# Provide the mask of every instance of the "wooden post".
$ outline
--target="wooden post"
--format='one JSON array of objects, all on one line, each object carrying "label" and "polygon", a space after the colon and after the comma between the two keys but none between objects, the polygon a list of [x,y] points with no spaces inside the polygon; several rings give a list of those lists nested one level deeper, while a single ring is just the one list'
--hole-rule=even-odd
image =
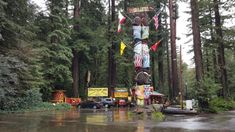
[{"label": "wooden post", "polygon": [[182,72],[183,72],[182,67],[182,49],[180,44],[180,105],[182,110],[183,108],[183,85]]},{"label": "wooden post", "polygon": [[171,53],[172,75],[172,84],[173,92],[173,96],[174,100],[178,95],[179,91],[178,81],[178,77],[177,62],[176,45],[176,15],[177,14],[173,12],[173,4],[175,4],[175,2],[173,0],[169,0],[169,4],[170,20],[170,32],[171,48]]}]

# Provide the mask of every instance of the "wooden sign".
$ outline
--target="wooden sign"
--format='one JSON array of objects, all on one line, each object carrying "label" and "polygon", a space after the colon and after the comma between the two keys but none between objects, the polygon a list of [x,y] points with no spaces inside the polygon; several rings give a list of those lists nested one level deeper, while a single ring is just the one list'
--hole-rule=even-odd
[{"label": "wooden sign", "polygon": [[130,7],[127,9],[128,13],[134,13],[145,12],[154,11],[154,7],[150,5],[149,6],[137,7]]},{"label": "wooden sign", "polygon": [[114,97],[117,98],[127,98],[128,96],[128,92],[114,92]]},{"label": "wooden sign", "polygon": [[101,97],[108,96],[108,88],[88,88],[88,97]]},{"label": "wooden sign", "polygon": [[127,98],[128,96],[128,92],[127,88],[114,88],[114,97],[117,98]]}]

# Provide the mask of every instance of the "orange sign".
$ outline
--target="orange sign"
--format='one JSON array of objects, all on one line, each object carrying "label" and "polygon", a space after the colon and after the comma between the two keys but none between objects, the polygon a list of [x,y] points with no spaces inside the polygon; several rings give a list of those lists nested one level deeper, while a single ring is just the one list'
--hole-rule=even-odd
[{"label": "orange sign", "polygon": [[124,98],[128,97],[128,92],[114,92],[114,97],[116,98],[117,97]]}]

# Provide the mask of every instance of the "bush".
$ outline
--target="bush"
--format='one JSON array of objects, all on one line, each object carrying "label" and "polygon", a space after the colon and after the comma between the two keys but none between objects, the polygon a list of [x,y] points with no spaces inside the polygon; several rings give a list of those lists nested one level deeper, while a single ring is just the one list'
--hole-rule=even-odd
[{"label": "bush", "polygon": [[165,116],[165,115],[160,112],[153,112],[151,113],[152,119],[159,121],[160,121],[164,120]]},{"label": "bush", "polygon": [[197,82],[196,86],[195,84],[196,90],[196,94],[195,96],[197,97],[199,108],[202,111],[207,111],[209,108],[209,100],[210,100],[215,97],[217,97],[217,92],[220,88],[221,89],[220,85],[214,82],[214,80],[209,77],[205,78],[203,78],[201,82]]},{"label": "bush", "polygon": [[69,104],[65,103],[58,103],[58,104],[46,102],[43,102],[32,108],[33,111],[38,111],[53,110],[67,110],[72,108],[73,107]]},{"label": "bush", "polygon": [[30,89],[32,90],[28,90],[20,97],[21,96],[17,97],[14,97],[8,96],[5,98],[4,99],[2,103],[2,107],[1,109],[5,111],[15,111],[25,109],[29,109],[33,107],[38,105],[38,104],[42,103],[41,94],[40,94],[38,89]]},{"label": "bush", "polygon": [[219,112],[226,111],[230,110],[235,109],[235,101],[231,100],[226,100],[222,98],[215,98],[209,101],[209,108],[210,112],[218,113]]}]

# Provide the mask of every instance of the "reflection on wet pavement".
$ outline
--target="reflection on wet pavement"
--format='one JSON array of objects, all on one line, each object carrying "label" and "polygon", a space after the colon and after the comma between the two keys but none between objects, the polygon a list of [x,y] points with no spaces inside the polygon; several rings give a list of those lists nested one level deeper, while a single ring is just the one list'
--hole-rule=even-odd
[{"label": "reflection on wet pavement", "polygon": [[119,109],[84,110],[60,111],[59,113],[58,111],[38,112],[15,114],[0,114],[0,131],[3,132],[61,132],[185,132],[189,132],[193,131],[200,132],[206,132],[210,131],[217,132],[226,132],[235,131],[235,112],[233,111],[222,114],[214,115],[216,114],[202,115],[193,116],[177,115],[167,115],[165,120],[161,122],[154,120],[147,116],[136,115],[126,108],[121,108]]}]

